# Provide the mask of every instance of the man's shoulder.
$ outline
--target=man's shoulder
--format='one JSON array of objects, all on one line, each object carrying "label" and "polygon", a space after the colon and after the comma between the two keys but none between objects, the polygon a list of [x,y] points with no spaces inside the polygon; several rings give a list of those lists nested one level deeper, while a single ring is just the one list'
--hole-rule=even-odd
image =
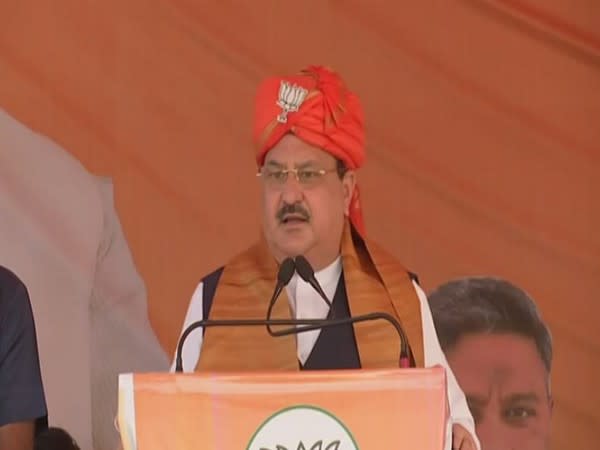
[{"label": "man's shoulder", "polygon": [[202,278],[200,282],[201,283],[205,286],[206,285],[218,284],[218,282],[225,268],[225,266],[221,266],[216,269],[203,277]]},{"label": "man's shoulder", "polygon": [[409,277],[411,281],[412,281],[419,285],[419,278],[416,272],[414,272],[411,270],[389,251],[376,241],[369,239],[364,239],[363,241],[367,246],[371,259],[376,258],[380,263],[382,259],[384,263],[389,263],[391,262],[401,270],[405,271]]},{"label": "man's shoulder", "polygon": [[207,275],[202,278],[199,284],[199,290],[201,286],[202,292],[202,301],[203,317],[208,318],[212,304],[213,299],[215,295],[219,281],[224,270],[225,266],[221,266]]},{"label": "man's shoulder", "polygon": [[256,241],[249,244],[241,251],[230,258],[227,262],[206,275],[202,277],[198,285],[208,285],[210,286],[218,284],[221,276],[226,266],[235,266],[236,262],[241,258],[245,258],[249,253],[254,253],[257,251],[257,247],[261,245],[260,241]]},{"label": "man's shoulder", "polygon": [[0,265],[0,280],[1,286],[16,287],[22,286],[24,284],[19,277],[11,270],[4,266]]},{"label": "man's shoulder", "polygon": [[41,378],[34,320],[27,290],[25,285],[17,275],[8,268],[0,266],[0,367],[0,395],[3,400],[0,404],[0,425],[38,419],[43,427],[47,413],[43,385]]},{"label": "man's shoulder", "polygon": [[28,299],[27,289],[24,283],[16,274],[6,267],[0,265],[0,307],[4,306],[18,297],[23,297]]},{"label": "man's shoulder", "polygon": [[409,270],[407,270],[407,272],[411,280],[412,281],[416,283],[418,285],[420,285],[419,278],[417,274],[416,273]]}]

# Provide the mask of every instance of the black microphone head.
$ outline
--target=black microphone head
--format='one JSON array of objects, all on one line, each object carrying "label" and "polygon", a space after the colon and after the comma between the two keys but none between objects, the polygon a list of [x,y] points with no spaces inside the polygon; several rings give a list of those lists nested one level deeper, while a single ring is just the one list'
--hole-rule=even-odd
[{"label": "black microphone head", "polygon": [[296,265],[292,258],[286,258],[281,264],[277,275],[278,283],[281,283],[283,285],[287,285],[290,281],[296,269]]},{"label": "black microphone head", "polygon": [[306,282],[310,282],[314,277],[314,270],[308,261],[304,256],[300,255],[296,257],[295,262],[296,270],[301,278]]}]

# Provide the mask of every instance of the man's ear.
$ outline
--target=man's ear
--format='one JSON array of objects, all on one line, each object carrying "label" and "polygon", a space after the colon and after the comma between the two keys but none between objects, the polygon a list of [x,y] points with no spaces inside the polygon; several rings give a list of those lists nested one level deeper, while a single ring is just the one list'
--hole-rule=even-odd
[{"label": "man's ear", "polygon": [[354,193],[354,190],[356,186],[356,173],[352,170],[348,170],[344,175],[341,181],[342,181],[344,200],[344,212],[347,217],[349,214],[349,210],[350,202]]}]

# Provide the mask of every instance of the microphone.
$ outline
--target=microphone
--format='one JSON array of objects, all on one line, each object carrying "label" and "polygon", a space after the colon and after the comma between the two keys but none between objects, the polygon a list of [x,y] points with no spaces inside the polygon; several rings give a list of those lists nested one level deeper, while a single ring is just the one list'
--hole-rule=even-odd
[{"label": "microphone", "polygon": [[[333,313],[331,301],[327,297],[315,276],[314,270],[308,261],[304,256],[300,255],[295,258],[295,261],[290,258],[286,258],[281,265],[277,276],[278,280],[276,287],[268,307],[266,319],[267,321],[271,320],[272,309],[283,287],[287,285],[296,271],[303,280],[311,285],[325,302]],[[269,334],[275,338],[279,335],[271,329],[271,325],[267,323],[266,327]]]},{"label": "microphone", "polygon": [[314,270],[306,258],[302,255],[298,255],[295,259],[296,270],[299,275],[303,280],[311,285],[320,296],[327,304],[331,308],[332,305],[330,300],[329,300],[324,292],[315,276]]},{"label": "microphone", "polygon": [[[296,269],[296,266],[293,259],[288,257],[282,262],[278,271],[277,278],[277,283],[270,301],[268,307],[266,320],[270,320],[272,310],[275,304],[283,289],[290,281]],[[267,329],[271,335],[271,330],[268,324]]]}]

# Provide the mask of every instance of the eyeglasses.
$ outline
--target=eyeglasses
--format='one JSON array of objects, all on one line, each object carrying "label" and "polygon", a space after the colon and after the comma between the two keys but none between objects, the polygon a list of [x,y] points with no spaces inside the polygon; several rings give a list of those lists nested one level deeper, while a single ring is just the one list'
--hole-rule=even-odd
[{"label": "eyeglasses", "polygon": [[322,169],[271,169],[262,167],[256,175],[257,177],[261,177],[267,185],[275,187],[281,187],[287,182],[289,173],[293,173],[297,181],[304,187],[312,187],[318,185],[326,174],[337,172],[339,169],[332,169],[328,170]]}]

